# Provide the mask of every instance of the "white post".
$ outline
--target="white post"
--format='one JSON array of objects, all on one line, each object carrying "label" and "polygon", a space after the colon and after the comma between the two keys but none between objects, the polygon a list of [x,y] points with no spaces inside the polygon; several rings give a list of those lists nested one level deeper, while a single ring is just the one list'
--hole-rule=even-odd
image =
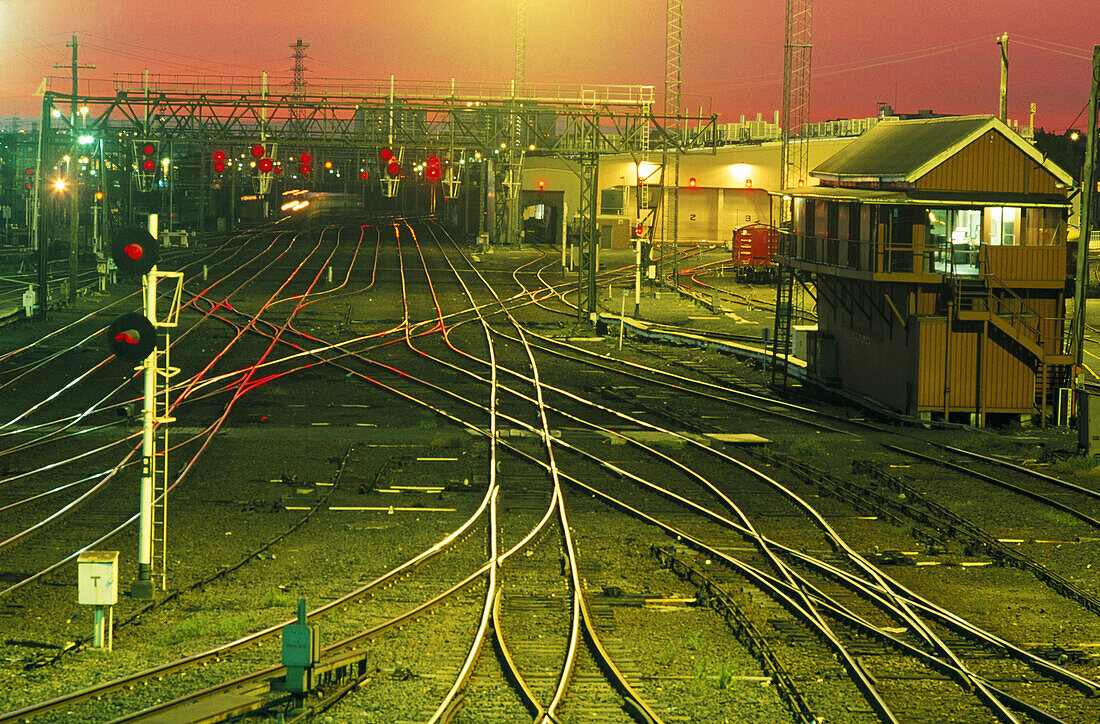
[{"label": "white post", "polygon": [[561,261],[563,270],[568,270],[567,259],[567,236],[568,212],[568,205],[563,201],[561,224]]},{"label": "white post", "polygon": [[618,347],[621,352],[623,342],[625,323],[625,310],[626,300],[629,293],[628,289],[624,288],[623,290],[620,315],[620,322]]},{"label": "white post", "polygon": [[634,315],[636,318],[640,316],[640,299],[641,279],[642,259],[641,255],[642,245],[642,240],[640,237],[636,243],[635,295]]},{"label": "white post", "polygon": [[[143,410],[142,471],[140,494],[139,526],[138,579],[131,588],[132,597],[142,599],[152,599],[154,595],[152,576],[153,481],[156,473],[154,429],[157,376],[156,364],[157,352],[155,348],[143,362],[144,389]],[[156,311],[156,265],[147,273],[145,281],[145,311],[147,319],[156,327]],[[155,227],[157,215],[150,215],[150,227]]]}]

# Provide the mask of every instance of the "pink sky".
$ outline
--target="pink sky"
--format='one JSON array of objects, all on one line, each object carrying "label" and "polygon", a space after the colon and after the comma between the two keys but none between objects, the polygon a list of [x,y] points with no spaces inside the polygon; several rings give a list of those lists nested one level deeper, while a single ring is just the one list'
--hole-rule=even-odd
[{"label": "pink sky", "polygon": [[[40,101],[32,95],[43,75],[60,75],[54,64],[68,65],[71,34],[78,34],[82,62],[98,66],[88,76],[108,79],[116,72],[247,75],[288,74],[293,66],[291,44],[299,38],[310,45],[307,78],[397,78],[422,80],[505,81],[512,78],[515,0],[448,0],[266,2],[111,0],[87,4],[61,0],[0,0],[0,118],[37,115]],[[1036,125],[1057,132],[1074,123],[1083,128],[1093,44],[1100,44],[1100,2],[1085,0],[817,0],[814,17],[810,120],[875,116],[879,100],[907,113],[926,108],[945,113],[996,113],[1000,56],[994,38],[1009,33],[1010,81],[1009,116],[1027,124],[1029,102],[1037,103]],[[538,83],[663,84],[665,0],[528,0],[528,81]],[[761,114],[768,119],[780,106],[784,3],[780,0],[735,3],[728,0],[684,0],[683,96],[688,109],[719,112],[723,123]]]}]

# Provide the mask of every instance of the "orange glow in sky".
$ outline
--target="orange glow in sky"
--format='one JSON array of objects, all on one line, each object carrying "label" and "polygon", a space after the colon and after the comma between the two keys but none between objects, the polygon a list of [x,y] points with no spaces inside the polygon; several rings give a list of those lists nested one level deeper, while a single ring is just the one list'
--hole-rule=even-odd
[{"label": "orange glow in sky", "polygon": [[[161,0],[112,0],[91,6],[71,0],[0,0],[0,117],[37,117],[41,101],[33,95],[44,75],[62,77],[71,58],[67,43],[78,34],[81,64],[94,64],[85,76],[109,80],[115,72],[193,75],[290,76],[294,65],[291,47],[300,37],[307,44],[306,81],[328,78],[442,80],[505,82],[512,78],[514,51],[515,0],[402,0],[342,0],[166,3]],[[1083,0],[817,0],[814,10],[810,119],[876,116],[879,101],[906,113],[928,108],[943,113],[997,113],[999,73],[998,35],[1008,32],[1010,67],[1009,116],[1026,126],[1031,102],[1037,104],[1036,125],[1058,132],[1075,122],[1080,128],[1088,97],[1091,47],[1100,41],[1100,3]],[[527,80],[532,83],[655,85],[660,93],[664,75],[665,0],[528,0]],[[718,112],[725,123],[760,114],[769,121],[781,104],[784,3],[777,0],[737,3],[726,0],[684,0],[682,98],[688,114]],[[51,89],[66,93],[68,83],[57,80]]]}]

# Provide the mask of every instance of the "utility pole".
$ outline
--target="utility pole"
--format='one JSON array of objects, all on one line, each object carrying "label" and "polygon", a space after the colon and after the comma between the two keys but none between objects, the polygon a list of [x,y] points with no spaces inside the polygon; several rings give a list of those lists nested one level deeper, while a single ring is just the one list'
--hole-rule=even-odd
[{"label": "utility pole", "polygon": [[1008,55],[1007,51],[1008,43],[1008,34],[1004,33],[1001,37],[997,39],[997,43],[1000,48],[1001,58],[1000,90],[999,119],[1007,124],[1008,120],[1007,111],[1008,77]]},{"label": "utility pole", "polygon": [[[80,68],[95,69],[94,65],[80,67],[78,59],[78,45],[77,36],[74,32],[71,44],[66,45],[72,49],[71,71],[72,77],[70,128],[71,141],[70,145],[69,180],[71,197],[70,202],[70,217],[71,231],[69,255],[68,300],[71,305],[76,302],[78,267],[80,185],[79,180],[79,132],[76,121],[78,113],[78,72]],[[66,66],[55,65],[55,70]]]},{"label": "utility pole", "polygon": [[1083,381],[1084,376],[1083,353],[1088,264],[1087,260],[1093,222],[1091,215],[1096,187],[1096,146],[1098,99],[1100,95],[1100,45],[1096,45],[1093,52],[1092,75],[1087,127],[1086,154],[1082,177],[1081,208],[1076,266],[1075,301],[1073,327],[1075,333],[1077,381],[1077,408],[1078,450],[1087,454],[1095,454],[1093,439],[1095,431],[1089,431],[1089,394],[1084,390]]},{"label": "utility pole", "polygon": [[33,189],[32,236],[37,256],[37,271],[36,320],[45,322],[46,316],[48,285],[48,240],[42,229],[43,214],[42,209],[42,198],[44,179],[43,163],[45,155],[48,151],[48,139],[52,134],[51,124],[52,94],[46,91],[43,96]]}]

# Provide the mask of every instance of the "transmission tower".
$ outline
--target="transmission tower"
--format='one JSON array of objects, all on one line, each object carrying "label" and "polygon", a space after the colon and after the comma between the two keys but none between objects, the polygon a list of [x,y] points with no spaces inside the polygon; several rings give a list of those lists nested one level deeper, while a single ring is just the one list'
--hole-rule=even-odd
[{"label": "transmission tower", "polygon": [[661,259],[663,268],[666,255],[671,257],[671,271],[674,289],[678,278],[678,258],[676,249],[678,234],[679,145],[682,72],[682,16],[683,0],[666,0],[665,102],[666,128],[676,141],[664,144],[666,158],[663,163],[665,178],[665,205],[663,217],[663,241]]},{"label": "transmission tower", "polygon": [[[782,109],[781,161],[783,188],[794,188],[805,184],[808,170],[808,146],[804,129],[807,121],[810,92],[811,46],[813,0],[786,0],[785,41]],[[789,218],[789,205],[785,205],[784,220]]]},{"label": "transmission tower", "polygon": [[[781,143],[781,161],[782,185],[785,190],[806,185],[808,167],[808,140],[805,131],[808,115],[811,57],[812,0],[786,0],[785,38]],[[795,270],[781,261],[777,269],[775,318],[771,344],[771,354],[768,358],[771,385],[787,384],[788,359],[791,351],[791,329],[794,312],[794,292]],[[791,217],[791,202],[784,200],[780,204],[782,222],[788,222]]]},{"label": "transmission tower", "polygon": [[517,90],[526,82],[526,57],[527,35],[527,0],[517,0],[516,9],[515,44],[514,79]]},{"label": "transmission tower", "polygon": [[311,45],[305,44],[299,38],[296,43],[290,46],[294,52],[293,87],[293,94],[297,100],[304,96],[306,83],[304,76],[306,69],[304,66],[304,60],[308,57],[304,52]]}]

